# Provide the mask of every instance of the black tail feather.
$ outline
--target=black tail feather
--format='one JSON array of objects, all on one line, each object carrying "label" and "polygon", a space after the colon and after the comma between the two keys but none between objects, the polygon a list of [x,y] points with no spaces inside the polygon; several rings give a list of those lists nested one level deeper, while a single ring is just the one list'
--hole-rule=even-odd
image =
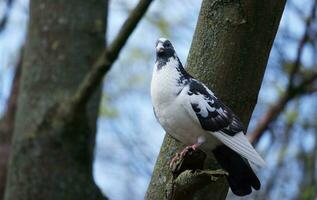
[{"label": "black tail feather", "polygon": [[217,147],[213,152],[217,160],[223,169],[227,171],[230,174],[227,178],[230,187],[233,193],[239,196],[244,196],[250,194],[252,191],[251,187],[259,191],[261,185],[259,180],[252,169],[248,161],[237,153],[226,146],[222,145]]}]

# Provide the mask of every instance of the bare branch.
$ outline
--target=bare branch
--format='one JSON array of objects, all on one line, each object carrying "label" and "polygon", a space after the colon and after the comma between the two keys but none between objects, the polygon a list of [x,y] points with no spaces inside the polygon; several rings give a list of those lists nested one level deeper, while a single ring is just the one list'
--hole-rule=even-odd
[{"label": "bare branch", "polygon": [[72,99],[72,103],[75,109],[87,103],[89,99],[99,86],[101,83],[104,76],[110,69],[114,61],[116,60],[120,53],[122,48],[125,44],[135,28],[147,10],[152,1],[153,0],[140,0],[136,7],[132,11],[129,16],[124,23],[119,32],[117,36],[114,40],[107,49],[106,47],[93,65],[92,70],[87,74],[82,83],[79,87]]},{"label": "bare branch", "polygon": [[302,81],[300,85],[293,88],[289,88],[275,104],[271,106],[264,116],[262,117],[256,126],[256,127],[250,135],[250,140],[253,144],[257,144],[260,139],[265,131],[266,131],[271,122],[273,122],[279,115],[284,109],[289,101],[302,94],[310,94],[316,91],[317,91],[317,88],[309,85],[316,80],[317,80],[317,73],[314,73],[313,75],[306,79]]},{"label": "bare branch", "polygon": [[303,81],[298,87],[298,88],[303,89],[312,83],[317,79],[317,71],[313,73],[312,74],[312,75]]},{"label": "bare branch", "polygon": [[307,93],[307,87],[317,79],[317,73],[313,73],[310,77],[304,80],[297,86],[294,85],[294,79],[297,74],[298,73],[301,61],[301,56],[305,45],[309,39],[309,31],[312,21],[315,20],[317,7],[317,0],[315,0],[310,16],[307,20],[306,23],[305,33],[299,43],[299,46],[297,50],[297,55],[290,74],[288,86],[286,91],[275,104],[271,106],[267,112],[259,121],[254,130],[250,135],[250,140],[254,145],[259,141],[264,132],[268,127],[271,122],[275,120],[284,109],[288,102],[298,95]]},{"label": "bare branch", "polygon": [[294,85],[294,80],[295,76],[298,71],[300,67],[301,59],[302,52],[305,45],[309,40],[309,31],[313,20],[315,19],[316,15],[317,0],[315,0],[313,6],[312,10],[310,15],[306,21],[305,26],[305,30],[304,34],[299,43],[298,50],[297,48],[297,53],[296,57],[295,62],[292,68],[289,79],[289,86],[287,87],[293,87]]},{"label": "bare branch", "polygon": [[119,32],[117,36],[111,44],[108,49],[108,55],[111,61],[113,62],[118,56],[122,48],[125,44],[127,41],[129,37],[140,21],[150,5],[153,0],[141,0],[138,4],[130,14],[126,21],[124,23]]},{"label": "bare branch", "polygon": [[310,86],[312,87],[308,87],[306,90],[306,93],[310,94],[313,93],[317,92],[317,86]]},{"label": "bare branch", "polygon": [[272,105],[266,113],[260,120],[256,126],[256,127],[250,135],[250,139],[249,139],[253,144],[257,144],[257,143],[263,134],[265,130],[267,130],[268,127],[270,123],[276,119],[278,115],[282,112],[289,101],[292,97],[291,97],[289,92],[287,92],[273,105]]}]

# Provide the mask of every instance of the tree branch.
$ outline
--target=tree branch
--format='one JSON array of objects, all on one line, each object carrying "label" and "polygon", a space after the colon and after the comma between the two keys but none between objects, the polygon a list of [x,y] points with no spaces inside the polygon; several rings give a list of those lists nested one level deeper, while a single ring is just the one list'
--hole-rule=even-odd
[{"label": "tree branch", "polygon": [[317,86],[310,86],[312,87],[308,87],[306,90],[306,93],[310,94],[313,93],[317,92]]},{"label": "tree branch", "polygon": [[305,30],[304,34],[299,43],[298,50],[297,49],[296,59],[291,71],[289,79],[289,86],[287,87],[293,87],[294,83],[294,79],[300,67],[301,59],[302,52],[305,45],[309,40],[309,33],[312,22],[315,18],[316,13],[317,1],[317,0],[315,0],[310,15],[306,21],[305,26]]},{"label": "tree branch", "polygon": [[122,26],[117,36],[114,40],[109,46],[108,48],[105,48],[96,61],[93,65],[92,70],[87,74],[82,83],[79,87],[72,99],[72,104],[74,105],[74,109],[78,108],[87,103],[89,99],[99,86],[101,83],[104,76],[110,69],[112,65],[119,55],[123,47],[141,19],[147,10],[152,1],[153,0],[140,0],[136,7],[132,11]]},{"label": "tree branch", "polygon": [[289,92],[287,92],[273,105],[272,105],[266,113],[260,120],[251,134],[249,139],[254,145],[257,144],[262,135],[263,135],[264,131],[266,131],[270,123],[282,112],[289,101],[290,101],[291,97]]},{"label": "tree branch", "polygon": [[252,144],[256,145],[264,133],[268,128],[268,127],[279,115],[284,109],[288,103],[290,101],[296,97],[303,94],[310,94],[316,91],[317,89],[316,87],[310,86],[310,84],[316,80],[317,80],[317,73],[315,73],[308,78],[302,81],[302,82],[299,86],[295,86],[289,87],[287,91],[280,98],[275,104],[271,106],[264,116],[261,118],[253,131],[250,135],[250,140]]},{"label": "tree branch", "polygon": [[113,62],[118,56],[123,46],[124,46],[128,39],[131,34],[136,27],[139,22],[142,18],[145,13],[153,0],[141,0],[138,4],[130,14],[126,21],[124,23],[119,32],[117,36],[111,44],[108,49],[110,60]]},{"label": "tree branch", "polygon": [[305,32],[302,38],[299,43],[297,51],[296,58],[294,63],[289,77],[289,81],[286,92],[280,98],[275,104],[271,106],[267,112],[259,121],[254,130],[250,135],[250,140],[253,144],[257,144],[263,134],[270,124],[270,123],[274,121],[284,109],[288,102],[297,96],[301,94],[310,93],[306,90],[308,86],[317,79],[317,73],[313,73],[310,77],[304,80],[297,86],[295,86],[294,80],[299,70],[301,59],[302,52],[305,45],[309,40],[309,31],[313,20],[315,20],[317,7],[317,0],[315,0],[310,16],[306,22]]}]

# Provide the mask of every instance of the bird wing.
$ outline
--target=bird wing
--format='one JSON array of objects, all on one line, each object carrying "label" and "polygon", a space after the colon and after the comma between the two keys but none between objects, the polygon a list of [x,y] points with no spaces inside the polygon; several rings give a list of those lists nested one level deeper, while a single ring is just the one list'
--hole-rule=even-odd
[{"label": "bird wing", "polygon": [[202,128],[222,142],[224,144],[244,157],[253,163],[258,166],[262,166],[266,163],[255,150],[246,137],[243,132],[243,126],[241,122],[237,116],[214,95],[204,84],[192,78],[188,86],[185,103],[183,105],[193,120],[200,124]]}]

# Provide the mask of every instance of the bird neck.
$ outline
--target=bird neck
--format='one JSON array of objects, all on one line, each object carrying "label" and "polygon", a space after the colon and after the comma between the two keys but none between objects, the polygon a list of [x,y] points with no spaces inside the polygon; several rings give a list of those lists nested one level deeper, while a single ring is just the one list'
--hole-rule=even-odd
[{"label": "bird neck", "polygon": [[192,78],[186,71],[183,66],[180,60],[176,54],[172,55],[174,56],[166,57],[164,57],[158,56],[156,62],[155,69],[153,70],[157,73],[162,74],[166,80],[169,76],[169,79],[173,79],[178,82],[177,83],[178,86],[185,85],[188,83],[190,78]]},{"label": "bird neck", "polygon": [[168,55],[170,56],[163,54],[157,54],[156,61],[156,67],[157,69],[155,70],[160,70],[167,65],[167,63],[175,61],[176,57],[177,58],[176,54],[172,55]]},{"label": "bird neck", "polygon": [[176,56],[176,59],[178,63],[177,70],[178,71],[179,71],[181,75],[182,73],[182,75],[185,79],[189,79],[193,77],[184,69],[184,68],[179,58]]},{"label": "bird neck", "polygon": [[165,66],[170,62],[177,63],[175,66],[177,69],[177,71],[179,71],[184,75],[189,75],[185,70],[180,60],[176,54],[175,52],[172,56],[161,55],[157,55],[156,60],[157,71],[163,68]]}]

